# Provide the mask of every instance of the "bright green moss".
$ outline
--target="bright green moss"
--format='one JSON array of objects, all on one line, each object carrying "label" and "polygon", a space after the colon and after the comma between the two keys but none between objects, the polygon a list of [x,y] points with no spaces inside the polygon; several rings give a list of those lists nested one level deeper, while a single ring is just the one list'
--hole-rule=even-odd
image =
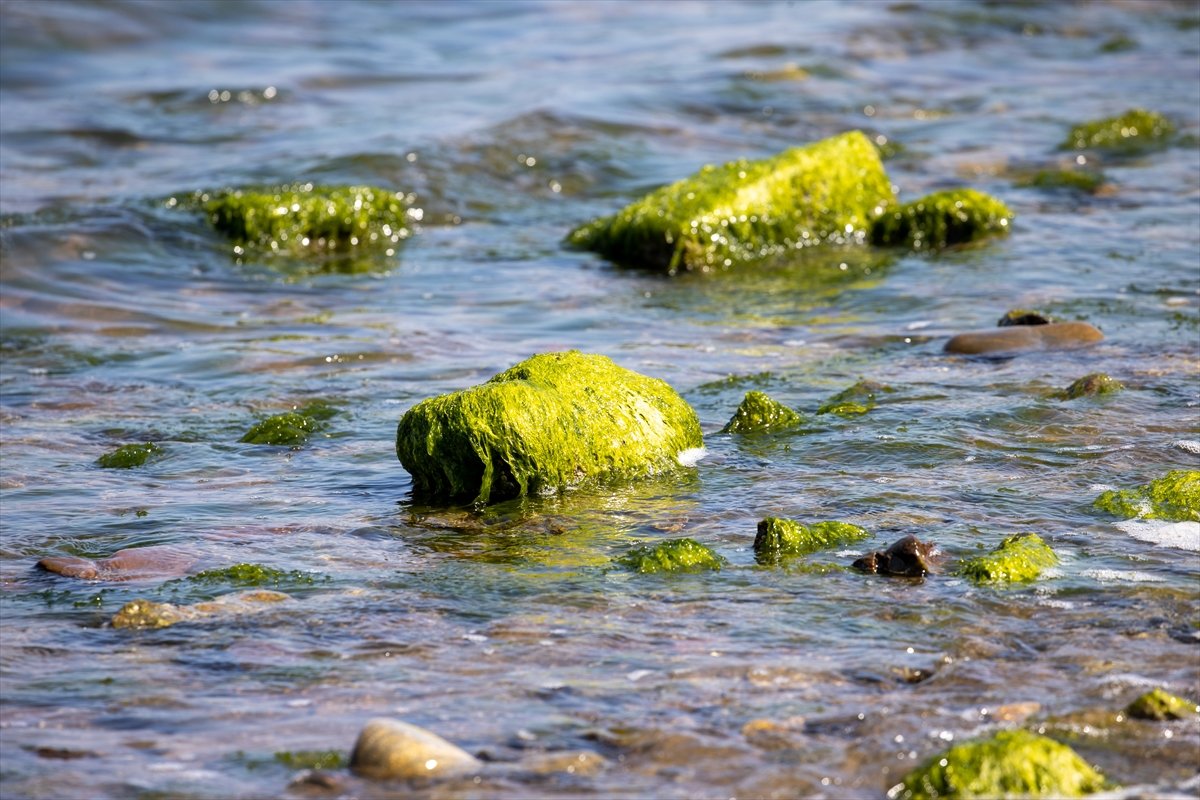
[{"label": "bright green moss", "polygon": [[1045,169],[1023,176],[1016,181],[1016,185],[1023,187],[1029,187],[1052,190],[1057,189],[1063,189],[1095,194],[1105,182],[1104,174],[1094,171]]},{"label": "bright green moss", "polygon": [[1146,485],[1129,490],[1112,490],[1104,492],[1094,503],[1094,507],[1124,518],[1163,519],[1173,521],[1200,521],[1200,470],[1174,470]]},{"label": "bright green moss", "polygon": [[346,752],[329,749],[328,751],[282,751],[274,753],[274,761],[291,769],[328,770],[341,769],[347,765]]},{"label": "bright green moss", "polygon": [[567,237],[570,244],[599,253],[616,262],[674,273],[683,270],[707,271],[729,267],[814,244],[862,240],[872,221],[896,199],[875,147],[862,132],[852,131],[759,161],[738,160],[719,167],[708,166],[689,178],[659,189],[609,217],[598,219],[575,230]]},{"label": "bright green moss", "polygon": [[833,414],[841,416],[854,416],[867,413],[876,406],[876,399],[879,394],[893,392],[892,388],[873,381],[861,380],[831,398],[817,410],[816,414]]},{"label": "bright green moss", "polygon": [[1035,580],[1043,570],[1058,563],[1058,558],[1052,549],[1035,533],[1025,533],[1007,537],[990,553],[963,561],[959,567],[959,573],[977,583],[992,583],[1025,582]]},{"label": "bright green moss", "polygon": [[143,444],[133,444],[125,445],[109,453],[100,456],[95,463],[102,468],[126,469],[144,465],[150,458],[163,454],[163,449],[154,443],[148,442]]},{"label": "bright green moss", "polygon": [[1160,688],[1155,689],[1140,696],[1125,709],[1126,715],[1132,718],[1157,721],[1179,720],[1193,717],[1200,713],[1200,707],[1195,703],[1171,694]]},{"label": "bright green moss", "polygon": [[316,578],[313,574],[296,570],[286,571],[256,564],[240,563],[229,567],[204,571],[189,577],[187,582],[199,584],[225,584],[237,586],[253,586],[291,584],[313,584]]},{"label": "bright green moss", "polygon": [[931,758],[920,767],[907,775],[902,783],[889,792],[891,800],[939,800],[945,798],[976,798],[992,800],[1021,797],[1042,798],[1078,797],[1104,788],[1104,777],[1069,747],[1046,737],[1021,730],[999,731],[990,739],[963,743]]},{"label": "bright green moss", "polygon": [[606,357],[571,351],[534,356],[476,387],[426,400],[406,412],[397,428],[396,453],[404,468],[412,474],[415,493],[432,498],[474,498],[477,503],[568,489],[586,482],[639,479],[680,468],[679,454],[703,446],[699,422],[693,409],[666,383],[620,367]]},{"label": "bright green moss", "polygon": [[1092,373],[1074,381],[1065,391],[1067,399],[1075,399],[1086,396],[1103,395],[1117,392],[1125,388],[1123,384],[1104,373]]},{"label": "bright green moss", "polygon": [[743,434],[782,430],[795,427],[802,423],[802,417],[793,410],[779,403],[761,391],[750,391],[746,395],[733,416],[721,432]]},{"label": "bright green moss", "polygon": [[865,530],[852,524],[836,521],[826,521],[807,526],[791,519],[770,517],[759,521],[753,547],[759,563],[772,563],[784,557],[810,554],[817,551],[864,540],[871,535]]},{"label": "bright green moss", "polygon": [[318,422],[311,417],[295,412],[287,412],[267,418],[256,424],[241,438],[241,442],[253,444],[278,445],[298,447],[304,444],[312,433],[319,428]]},{"label": "bright green moss", "polygon": [[1078,149],[1099,150],[1128,155],[1157,149],[1169,145],[1175,132],[1175,126],[1160,114],[1142,109],[1132,109],[1119,116],[1088,122],[1072,128],[1067,137],[1059,146],[1062,150]]},{"label": "bright green moss", "polygon": [[652,547],[636,547],[614,561],[619,565],[640,573],[679,572],[695,572],[711,570],[720,570],[725,560],[709,548],[688,537],[664,541]]},{"label": "bright green moss", "polygon": [[875,221],[871,230],[871,243],[881,246],[903,246],[918,250],[925,249],[939,249],[1007,233],[1013,216],[1007,206],[997,199],[972,189],[959,189],[938,192],[888,211]]}]

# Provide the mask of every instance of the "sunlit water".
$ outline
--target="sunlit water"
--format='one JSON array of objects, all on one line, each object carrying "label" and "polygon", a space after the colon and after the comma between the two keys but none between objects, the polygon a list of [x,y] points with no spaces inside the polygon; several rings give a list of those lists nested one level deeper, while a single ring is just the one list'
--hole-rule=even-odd
[{"label": "sunlit water", "polygon": [[[429,728],[498,764],[474,780],[415,787],[365,782],[339,770],[340,791],[371,797],[879,797],[917,762],[954,742],[1013,724],[1051,728],[1119,783],[1194,792],[1200,728],[1191,722],[1095,730],[1076,720],[1122,707],[1149,686],[1200,696],[1200,529],[1119,522],[1090,507],[1098,492],[1199,465],[1200,429],[1200,13],[1192,3],[991,4],[477,3],[4,3],[0,8],[0,321],[0,521],[0,794],[36,798],[198,798],[316,796],[275,753],[348,750],[367,718],[392,715]],[[760,271],[669,279],[618,268],[561,244],[571,227],[710,162],[761,156],[856,127],[903,147],[887,166],[904,200],[943,186],[970,185],[1001,197],[1018,213],[1010,238],[939,256],[835,252]],[[680,478],[473,510],[417,505],[392,447],[396,421],[415,401],[479,382],[531,354],[575,347],[671,382],[700,413],[708,455]],[[371,183],[417,193],[425,223],[374,275],[312,275],[285,265],[240,264],[202,221],[163,202],[196,189],[298,180]],[[136,633],[107,626],[112,614],[132,597],[190,603],[238,588],[180,582],[88,583],[35,570],[44,555],[99,556],[156,543],[192,554],[195,571],[247,562],[298,572],[277,586],[293,600],[260,613]],[[936,542],[952,562],[1024,530],[1042,533],[1063,563],[1035,586],[979,589],[947,573],[919,582],[862,576],[839,568],[909,532]],[[1138,105],[1169,114],[1183,131],[1174,148],[1101,164],[1113,188],[1097,196],[1015,187],[1012,168],[1074,158],[1055,149],[1070,125]],[[943,355],[949,334],[988,326],[1016,306],[1092,321],[1107,335],[1096,348],[996,361]],[[760,389],[806,413],[862,377],[894,388],[868,416],[847,420],[818,417],[794,435],[747,439],[718,434],[747,389]],[[756,567],[750,547],[758,520],[767,515],[854,521],[875,534],[863,547],[819,554],[785,569]],[[730,562],[719,574],[636,576],[606,567],[633,544],[679,536],[706,542]],[[237,443],[254,420],[317,397],[343,409],[323,435],[299,451]],[[608,767],[543,775],[520,767],[532,752],[599,752]],[[93,461],[122,443],[159,441],[166,456],[139,470],[100,470]],[[1054,393],[1091,371],[1107,371],[1129,388],[1106,398],[1063,401]]]}]

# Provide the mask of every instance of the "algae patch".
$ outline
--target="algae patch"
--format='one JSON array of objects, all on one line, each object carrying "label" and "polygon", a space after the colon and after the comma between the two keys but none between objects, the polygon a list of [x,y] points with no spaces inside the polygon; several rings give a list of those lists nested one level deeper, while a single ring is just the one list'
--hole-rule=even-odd
[{"label": "algae patch", "polygon": [[126,469],[141,466],[152,458],[162,455],[164,451],[161,447],[151,442],[141,444],[131,444],[122,446],[111,452],[100,456],[95,463],[102,468],[117,469]]},{"label": "algae patch", "polygon": [[1062,150],[1078,149],[1107,151],[1116,154],[1131,155],[1169,146],[1175,133],[1175,126],[1164,115],[1142,109],[1132,109],[1118,116],[1083,123],[1071,129],[1066,138],[1058,147]]},{"label": "algae patch", "polygon": [[338,413],[337,409],[322,401],[313,401],[303,407],[269,417],[252,426],[240,440],[244,443],[282,446],[299,447],[306,443],[309,437],[323,427],[323,423]]},{"label": "algae patch", "polygon": [[1140,696],[1126,707],[1125,714],[1132,718],[1156,721],[1178,720],[1194,717],[1200,714],[1200,707],[1195,703],[1171,694],[1160,688],[1157,688]]},{"label": "algae patch", "polygon": [[313,584],[317,578],[316,574],[295,570],[287,571],[261,565],[248,563],[240,563],[224,568],[207,570],[196,574],[186,579],[190,583],[204,585],[256,586],[290,584]]},{"label": "algae patch", "polygon": [[806,525],[794,520],[783,518],[769,517],[759,521],[753,547],[757,560],[761,563],[773,563],[784,557],[804,555],[841,545],[854,543],[868,538],[869,534],[865,529],[841,521],[827,521]]},{"label": "algae patch", "polygon": [[891,387],[873,381],[861,380],[850,387],[835,395],[831,398],[817,410],[817,414],[833,414],[845,417],[855,416],[865,414],[876,406],[876,398],[881,394],[893,392]]},{"label": "algae patch", "polygon": [[986,584],[1033,581],[1038,577],[1043,570],[1058,564],[1058,558],[1051,548],[1035,533],[1025,533],[1007,537],[990,553],[963,561],[959,566],[959,573],[977,583]]},{"label": "algae patch", "polygon": [[1002,201],[972,189],[958,189],[938,192],[888,211],[875,221],[871,230],[871,242],[878,246],[905,246],[916,250],[945,248],[1007,233],[1014,215]]},{"label": "algae patch", "polygon": [[1065,398],[1070,399],[1077,399],[1081,397],[1111,394],[1123,390],[1125,386],[1120,382],[1103,373],[1092,373],[1074,381],[1064,390]]},{"label": "algae patch", "polygon": [[707,547],[690,538],[681,538],[664,541],[652,547],[635,547],[626,554],[613,560],[616,564],[630,570],[641,573],[680,572],[697,572],[721,569],[725,562],[723,558]]},{"label": "algae patch", "polygon": [[1200,521],[1200,470],[1175,470],[1147,484],[1128,490],[1112,490],[1104,492],[1094,502],[1094,507],[1124,518],[1162,519],[1172,521]]},{"label": "algae patch", "polygon": [[774,400],[761,391],[750,391],[745,396],[731,419],[720,432],[743,434],[785,430],[796,427],[804,422],[802,417],[792,409]]}]

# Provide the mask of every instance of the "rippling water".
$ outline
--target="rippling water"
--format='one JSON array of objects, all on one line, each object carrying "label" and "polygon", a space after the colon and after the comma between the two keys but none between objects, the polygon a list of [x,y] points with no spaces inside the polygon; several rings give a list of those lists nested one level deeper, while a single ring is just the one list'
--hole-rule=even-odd
[{"label": "rippling water", "polygon": [[[594,750],[609,764],[592,775],[495,768],[474,782],[403,788],[337,775],[342,791],[365,797],[881,797],[911,765],[953,742],[1019,722],[1054,729],[1118,783],[1194,792],[1200,725],[1086,729],[1087,714],[1120,708],[1149,685],[1200,696],[1200,529],[1115,522],[1090,506],[1103,487],[1136,485],[1200,459],[1178,443],[1200,440],[1200,13],[1192,3],[643,3],[5,2],[0,7],[0,523],[0,790],[7,798],[315,797],[274,754],[348,749],[367,718],[392,715],[429,728],[496,762],[518,762],[532,752]],[[568,229],[707,163],[761,156],[856,127],[900,148],[887,166],[904,200],[944,186],[970,185],[1003,198],[1018,214],[1008,239],[938,256],[831,252],[758,271],[670,279],[624,270],[561,245]],[[417,400],[474,384],[532,354],[574,347],[669,381],[697,408],[709,455],[680,479],[469,510],[416,505],[392,447],[397,418]],[[201,188],[295,181],[372,183],[415,193],[425,218],[419,232],[371,275],[312,275],[286,266],[239,263],[201,220],[163,201]],[[154,543],[190,554],[197,570],[248,562],[296,572],[278,587],[293,599],[261,614],[136,633],[105,624],[133,597],[190,603],[232,589],[178,581],[84,582],[35,570],[44,555],[99,556]],[[910,532],[962,557],[1026,529],[1041,532],[1064,563],[1032,588],[977,588],[945,574],[918,583],[872,579],[837,568]],[[1138,105],[1168,114],[1183,131],[1174,148],[1101,163],[1112,189],[1096,196],[1015,186],[1013,170],[1073,157],[1054,150],[1072,124]],[[949,334],[988,326],[1015,306],[1091,321],[1107,334],[1096,348],[995,361],[943,355]],[[748,440],[717,434],[749,388],[809,412],[861,377],[896,389],[864,418],[817,421],[796,435]],[[770,515],[854,521],[875,533],[867,544],[785,569],[757,568],[750,547],[758,519]],[[713,547],[731,562],[721,573],[665,578],[605,570],[631,544],[687,535]],[[314,398],[342,408],[325,435],[297,451],[237,443],[254,420]],[[98,470],[94,459],[126,441],[159,441],[166,456],[136,471]],[[1063,402],[1054,392],[1093,370],[1117,376],[1129,389],[1104,399]]]}]

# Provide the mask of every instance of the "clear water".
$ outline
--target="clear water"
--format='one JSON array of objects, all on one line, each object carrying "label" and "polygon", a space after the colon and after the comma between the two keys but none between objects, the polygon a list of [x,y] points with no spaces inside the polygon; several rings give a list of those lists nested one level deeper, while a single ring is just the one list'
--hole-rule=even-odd
[{"label": "clear water", "polygon": [[[337,770],[338,792],[365,797],[881,797],[912,765],[954,742],[1012,724],[1051,728],[1119,783],[1194,792],[1200,725],[1085,726],[1089,713],[1118,709],[1150,685],[1200,696],[1200,531],[1120,524],[1089,506],[1102,486],[1132,486],[1200,460],[1176,442],[1200,440],[1200,11],[1191,3],[647,3],[5,2],[0,8],[0,523],[0,793],[9,798],[318,797],[274,753],[349,749],[367,718],[392,715],[429,728],[496,763],[479,780],[415,787],[366,782]],[[1009,239],[941,256],[827,254],[848,267],[839,281],[812,281],[807,261],[755,273],[667,278],[623,270],[561,246],[569,228],[711,161],[760,156],[855,127],[904,146],[887,167],[905,200],[942,186],[969,185],[1002,197],[1019,215]],[[471,509],[418,506],[392,448],[396,420],[417,400],[474,384],[532,354],[574,347],[669,381],[697,408],[709,455],[679,480]],[[373,276],[314,275],[231,260],[227,243],[163,199],[197,189],[299,180],[375,183],[417,193],[425,225]],[[1047,580],[1019,589],[976,588],[945,573],[917,583],[828,569],[756,567],[750,545],[760,517],[855,521],[875,534],[863,548],[813,556],[810,565],[843,565],[910,532],[937,543],[952,561],[1027,529],[1043,534],[1064,562]],[[195,571],[245,562],[304,572],[279,585],[293,600],[263,613],[132,633],[105,624],[128,599],[196,601],[235,589],[169,581],[84,582],[35,570],[44,555],[100,556],[153,543],[191,554]],[[1172,149],[1101,163],[1113,190],[1097,196],[1015,187],[1012,168],[1073,157],[1054,150],[1072,123],[1144,105],[1176,119],[1184,136]],[[1093,322],[1107,335],[1095,348],[988,362],[943,355],[949,334],[986,327],[1015,306]],[[794,436],[750,440],[717,434],[749,388],[809,412],[861,377],[893,386],[883,405],[857,420],[819,420]],[[603,568],[632,544],[690,535],[730,561],[719,574],[638,577]],[[326,435],[297,451],[237,443],[254,420],[317,397],[342,408]],[[137,471],[99,470],[93,460],[121,443],[159,441],[167,456]],[[609,765],[593,774],[537,774],[530,753],[597,751]],[[1053,392],[1093,370],[1117,376],[1129,389],[1109,398],[1063,402]]]}]

